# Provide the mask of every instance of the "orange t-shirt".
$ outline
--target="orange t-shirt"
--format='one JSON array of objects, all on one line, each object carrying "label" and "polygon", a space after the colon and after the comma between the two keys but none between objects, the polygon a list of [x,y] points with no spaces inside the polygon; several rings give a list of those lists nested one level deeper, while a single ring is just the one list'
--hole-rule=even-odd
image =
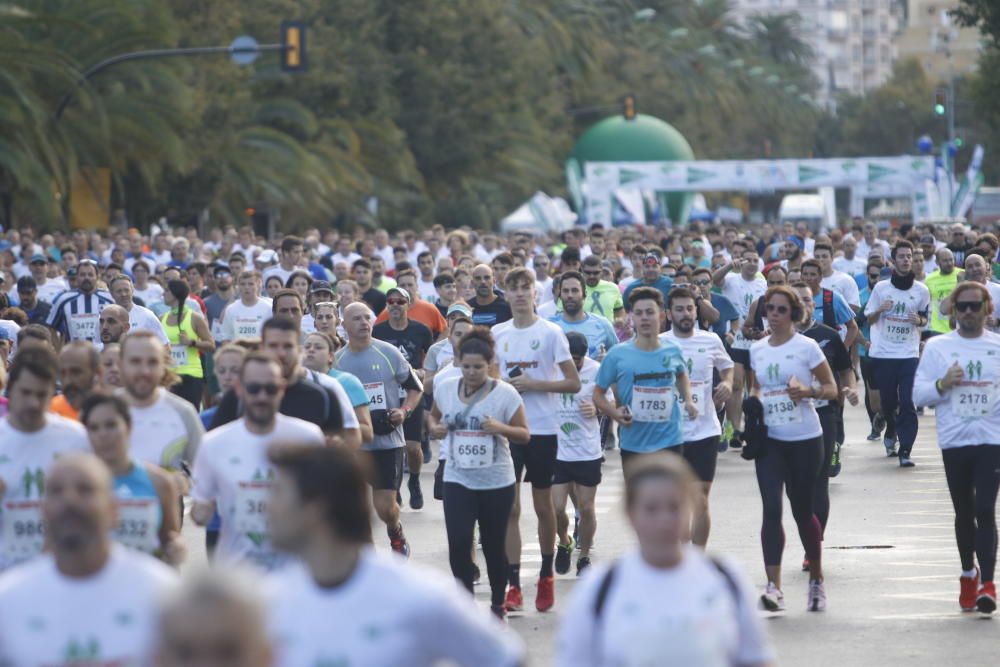
[{"label": "orange t-shirt", "polygon": [[[423,324],[429,328],[435,336],[435,341],[441,333],[447,329],[447,322],[436,306],[424,300],[419,300],[411,304],[407,312],[408,318]],[[388,307],[382,311],[375,321],[375,325],[388,320]]]},{"label": "orange t-shirt", "polygon": [[49,411],[70,419],[78,420],[79,416],[79,412],[70,405],[64,395],[60,394],[55,396],[50,403]]}]

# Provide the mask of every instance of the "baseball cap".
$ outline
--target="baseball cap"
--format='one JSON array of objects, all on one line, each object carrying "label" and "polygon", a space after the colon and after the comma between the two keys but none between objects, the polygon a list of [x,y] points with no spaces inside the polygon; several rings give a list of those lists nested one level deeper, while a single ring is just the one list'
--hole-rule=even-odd
[{"label": "baseball cap", "polygon": [[334,292],[333,288],[329,282],[325,280],[315,280],[311,285],[309,291],[310,294],[321,292],[328,292],[332,295]]},{"label": "baseball cap", "polygon": [[936,238],[932,235],[928,234],[920,237],[920,245],[931,245],[936,244]]},{"label": "baseball cap", "polygon": [[255,261],[268,264],[278,262],[277,254],[274,250],[268,249],[263,251],[256,257]]},{"label": "baseball cap", "polygon": [[33,264],[37,262],[43,263],[47,263],[46,257],[42,254],[36,253],[30,257],[29,264]]},{"label": "baseball cap", "polygon": [[647,253],[642,260],[643,264],[653,264],[660,265],[660,259],[658,255],[654,253]]},{"label": "baseball cap", "polygon": [[571,356],[586,356],[589,349],[589,344],[586,337],[582,333],[574,331],[570,331],[566,335]]},{"label": "baseball cap", "polygon": [[23,276],[17,280],[16,286],[18,291],[22,291],[37,290],[37,284],[34,278],[30,276]]},{"label": "baseball cap", "polygon": [[226,263],[222,262],[215,262],[213,268],[213,275],[217,276],[222,273],[232,273],[231,268]]},{"label": "baseball cap", "polygon": [[471,319],[473,315],[471,308],[465,304],[456,302],[449,306],[446,312],[446,318],[457,313]]},{"label": "baseball cap", "polygon": [[387,298],[391,293],[396,293],[400,295],[409,303],[410,301],[410,296],[408,292],[404,289],[399,287],[393,287],[388,289],[386,293]]}]

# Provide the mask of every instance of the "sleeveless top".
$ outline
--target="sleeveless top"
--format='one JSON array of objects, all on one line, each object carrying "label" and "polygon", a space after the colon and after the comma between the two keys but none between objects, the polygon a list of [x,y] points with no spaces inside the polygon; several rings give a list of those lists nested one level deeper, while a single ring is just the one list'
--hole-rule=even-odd
[{"label": "sleeveless top", "polygon": [[114,533],[115,540],[128,547],[151,554],[157,552],[160,548],[159,532],[162,525],[162,510],[159,497],[148,471],[142,463],[133,460],[130,470],[123,475],[114,477],[113,488],[118,501],[119,517],[119,524]]},{"label": "sleeveless top", "polygon": [[193,328],[190,308],[184,306],[181,322],[177,325],[168,325],[168,319],[171,314],[176,314],[176,310],[172,309],[163,315],[161,319],[165,333],[170,343],[171,360],[175,371],[180,375],[198,378],[203,378],[204,374],[198,350],[193,346],[180,344],[180,332],[184,333],[191,339],[197,340],[198,337]]}]

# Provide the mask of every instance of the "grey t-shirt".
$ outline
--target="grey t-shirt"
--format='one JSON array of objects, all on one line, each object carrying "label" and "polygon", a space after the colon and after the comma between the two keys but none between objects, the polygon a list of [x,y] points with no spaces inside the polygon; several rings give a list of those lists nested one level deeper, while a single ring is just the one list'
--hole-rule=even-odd
[{"label": "grey t-shirt", "polygon": [[[395,346],[376,339],[372,339],[371,346],[362,352],[354,352],[347,345],[336,354],[336,366],[339,370],[353,374],[360,380],[369,397],[369,407],[374,420],[378,411],[386,411],[401,407],[401,386],[411,377],[411,367]],[[388,435],[375,435],[372,442],[363,444],[364,450],[381,450],[405,447],[402,424]]]},{"label": "grey t-shirt", "polygon": [[[459,445],[480,442],[485,437],[481,430],[481,422],[487,415],[508,424],[523,402],[521,396],[510,384],[498,380],[495,387],[468,410],[463,423],[452,429],[449,434],[442,442],[442,451],[446,451],[445,457],[447,461],[444,474],[444,482],[454,482],[471,489],[482,490],[506,487],[515,482],[514,467],[507,438],[497,435],[492,436],[493,446],[492,464],[481,467],[461,467],[456,450]],[[465,412],[469,405],[461,401],[458,394],[461,377],[447,379],[434,389],[435,402],[442,416],[442,422],[454,426],[456,417]]]},{"label": "grey t-shirt", "polygon": [[425,355],[424,364],[424,370],[435,373],[446,363],[454,357],[451,342],[446,338],[432,344]]}]

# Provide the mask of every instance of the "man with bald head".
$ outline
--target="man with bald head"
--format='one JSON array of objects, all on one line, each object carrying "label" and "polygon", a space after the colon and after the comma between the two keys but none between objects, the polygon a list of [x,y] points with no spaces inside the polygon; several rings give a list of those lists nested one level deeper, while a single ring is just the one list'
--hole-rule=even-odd
[{"label": "man with bald head", "polygon": [[[50,411],[70,419],[78,419],[80,409],[84,401],[101,382],[102,367],[99,352],[93,345],[85,341],[72,341],[63,347],[59,355],[59,374],[62,393],[54,397],[49,407]],[[102,313],[102,317],[107,310],[117,306],[107,306]]]},{"label": "man with bald head", "polygon": [[[990,281],[990,263],[979,250],[970,250],[965,258],[965,269],[962,280],[974,282],[984,285],[989,291],[993,301],[994,311],[988,315],[986,326],[988,330],[997,332],[1000,321],[1000,285]],[[941,303],[941,312],[947,317],[951,315],[953,306],[951,295]]]},{"label": "man with bald head", "polygon": [[121,339],[130,329],[129,312],[118,304],[106,306],[99,316],[99,332],[102,345],[107,345],[111,343],[120,343]]},{"label": "man with bald head", "polygon": [[940,307],[957,285],[959,273],[956,269],[954,255],[948,248],[940,248],[935,255],[937,268],[925,278],[924,282],[930,292],[931,300],[931,317],[930,330],[939,333],[948,333],[951,329],[948,315],[941,312]]},{"label": "man with bald head", "polygon": [[151,309],[134,303],[134,285],[132,279],[122,273],[111,279],[109,289],[116,304],[125,310],[130,329],[143,329],[151,331],[165,344],[169,343],[161,321]]},{"label": "man with bald head", "polygon": [[473,311],[473,323],[490,327],[508,321],[513,317],[509,303],[494,290],[494,277],[493,270],[488,264],[480,264],[473,269],[472,280],[475,291],[475,297],[470,301]]},{"label": "man with bald head", "polygon": [[0,615],[0,664],[20,665],[92,664],[149,664],[152,656],[158,599],[176,584],[176,576],[169,568],[148,555],[114,544],[110,536],[118,520],[110,470],[95,456],[88,453],[73,453],[64,455],[48,467],[43,508],[46,535],[50,551],[0,577],[0,608],[8,612]]}]

